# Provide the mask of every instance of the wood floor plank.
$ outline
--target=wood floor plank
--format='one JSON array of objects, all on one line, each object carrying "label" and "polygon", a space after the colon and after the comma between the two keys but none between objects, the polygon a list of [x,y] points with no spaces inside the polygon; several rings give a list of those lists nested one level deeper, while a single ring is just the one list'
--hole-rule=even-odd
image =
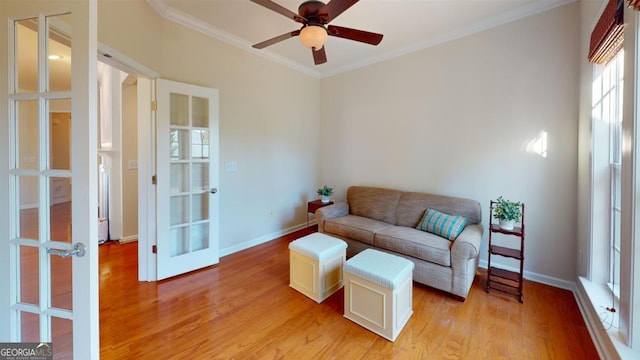
[{"label": "wood floor plank", "polygon": [[419,284],[414,284],[413,297],[414,313],[394,343],[390,342],[343,317],[343,289],[319,305],[289,287],[289,242],[314,230],[305,230],[222,258],[218,265],[156,283],[137,282],[137,243],[108,243],[100,247],[100,287],[101,359],[424,359],[598,359],[597,353],[571,292],[527,281],[524,288],[525,301],[522,305],[515,298],[493,292],[487,294],[483,289],[486,273],[477,274],[467,301],[461,302],[444,293]]}]

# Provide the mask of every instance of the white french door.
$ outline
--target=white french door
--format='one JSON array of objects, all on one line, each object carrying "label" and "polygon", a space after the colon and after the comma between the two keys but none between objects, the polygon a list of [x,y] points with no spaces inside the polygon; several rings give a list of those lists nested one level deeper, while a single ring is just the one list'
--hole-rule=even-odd
[{"label": "white french door", "polygon": [[217,187],[219,175],[218,96],[217,90],[193,85],[158,79],[156,83],[157,117],[157,280],[163,279],[215,264],[219,262],[219,223]]},{"label": "white french door", "polygon": [[0,9],[0,78],[5,79],[0,86],[0,280],[0,342],[52,342],[53,359],[99,359],[97,211],[97,118],[96,110],[97,4],[95,0],[37,1],[1,0]]}]

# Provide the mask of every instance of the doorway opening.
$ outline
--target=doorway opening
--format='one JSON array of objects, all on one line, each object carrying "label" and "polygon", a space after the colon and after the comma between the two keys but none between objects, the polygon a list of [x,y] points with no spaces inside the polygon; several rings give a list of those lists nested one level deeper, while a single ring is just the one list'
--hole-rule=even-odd
[{"label": "doorway opening", "polygon": [[98,160],[99,168],[98,172],[99,226],[98,242],[103,243],[108,241],[129,242],[138,240],[138,180],[137,99],[137,77],[103,62],[98,61]]}]

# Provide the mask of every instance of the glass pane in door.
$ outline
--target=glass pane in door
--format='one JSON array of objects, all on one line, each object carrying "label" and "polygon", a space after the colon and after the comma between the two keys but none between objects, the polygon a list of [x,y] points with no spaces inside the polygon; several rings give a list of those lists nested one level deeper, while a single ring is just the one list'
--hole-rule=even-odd
[{"label": "glass pane in door", "polygon": [[39,256],[39,248],[32,246],[20,246],[18,249],[21,263],[19,276],[20,290],[18,298],[20,303],[37,305],[40,304],[39,299],[39,274],[40,272],[38,254]]},{"label": "glass pane in door", "polygon": [[170,240],[170,257],[174,257],[185,254],[189,253],[189,228],[185,226],[182,226],[171,229]]},{"label": "glass pane in door", "polygon": [[195,129],[192,131],[191,142],[191,159],[209,159],[209,130]]},{"label": "glass pane in door", "polygon": [[51,187],[50,192],[51,204],[49,208],[50,228],[49,240],[72,243],[71,203],[71,183],[69,178],[55,177],[50,180]]},{"label": "glass pane in door", "polygon": [[192,221],[194,222],[201,221],[209,219],[209,192],[204,193],[192,195]]},{"label": "glass pane in door", "polygon": [[209,162],[205,163],[193,163],[192,166],[193,179],[191,189],[194,192],[209,191]]},{"label": "glass pane in door", "polygon": [[66,319],[53,317],[51,322],[52,334],[52,343],[54,347],[54,359],[73,359],[73,331],[73,322]]},{"label": "glass pane in door", "polygon": [[170,205],[171,209],[170,214],[170,225],[180,225],[185,223],[189,221],[189,196],[183,195],[178,196],[172,196],[171,198]]},{"label": "glass pane in door", "polygon": [[72,310],[72,262],[67,258],[63,258],[59,256],[49,255],[50,265],[50,273],[51,295],[50,307],[58,309]]},{"label": "glass pane in door", "polygon": [[183,126],[189,126],[189,96],[182,94],[170,93],[170,125]]},{"label": "glass pane in door", "polygon": [[20,225],[17,236],[23,238],[37,240],[39,239],[39,230],[38,226],[39,220],[38,204],[39,200],[39,195],[38,176],[16,176],[16,181],[17,187],[16,191]]},{"label": "glass pane in door", "polygon": [[209,248],[209,223],[203,223],[201,224],[192,225],[191,236],[191,243],[192,251],[197,251]]},{"label": "glass pane in door", "polygon": [[21,169],[38,169],[39,165],[39,133],[38,100],[25,100],[23,101],[16,101],[17,131],[18,131],[17,138],[18,145],[17,162],[16,166]]},{"label": "glass pane in door", "polygon": [[209,99],[195,96],[192,99],[192,114],[193,112],[192,121],[192,126],[197,127],[209,128]]},{"label": "glass pane in door", "polygon": [[48,52],[47,56],[49,79],[48,78],[49,87],[49,91],[71,91],[71,42],[69,38],[65,33],[65,29],[69,26],[71,19],[70,14],[65,14],[48,17],[46,19],[48,34]]},{"label": "glass pane in door", "polygon": [[71,112],[70,114],[71,105],[70,100],[51,100],[49,103],[49,129],[50,151],[50,159],[49,168],[59,170],[71,170]]},{"label": "glass pane in door", "polygon": [[38,92],[38,77],[39,73],[38,68],[38,18],[22,20],[15,22],[16,50],[16,60],[15,83],[16,89],[13,89],[16,93],[31,92]]},{"label": "glass pane in door", "polygon": [[189,157],[188,149],[189,143],[189,130],[172,129],[170,132],[170,160],[187,160]]},{"label": "glass pane in door", "polygon": [[188,191],[189,179],[189,165],[185,163],[174,163],[170,165],[170,190],[171,194],[176,194],[183,193]]},{"label": "glass pane in door", "polygon": [[22,341],[27,342],[40,342],[39,320],[40,316],[37,314],[26,312],[19,312],[19,315],[21,323],[21,331]]}]

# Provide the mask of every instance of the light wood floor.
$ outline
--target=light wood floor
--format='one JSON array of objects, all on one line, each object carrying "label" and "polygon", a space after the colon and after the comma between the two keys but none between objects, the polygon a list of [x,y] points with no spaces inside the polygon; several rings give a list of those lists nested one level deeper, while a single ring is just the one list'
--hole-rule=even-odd
[{"label": "light wood floor", "polygon": [[483,289],[485,273],[477,275],[468,299],[462,303],[443,293],[414,283],[413,303],[414,313],[394,344],[343,318],[343,294],[342,290],[320,304],[316,303],[288,287],[289,271],[288,242],[309,232],[304,231],[222,258],[219,265],[157,283],[137,282],[137,244],[108,243],[100,247],[100,333],[101,359],[598,359],[597,353],[571,292],[531,282],[524,282],[524,305],[511,297],[497,293],[486,294]]}]

